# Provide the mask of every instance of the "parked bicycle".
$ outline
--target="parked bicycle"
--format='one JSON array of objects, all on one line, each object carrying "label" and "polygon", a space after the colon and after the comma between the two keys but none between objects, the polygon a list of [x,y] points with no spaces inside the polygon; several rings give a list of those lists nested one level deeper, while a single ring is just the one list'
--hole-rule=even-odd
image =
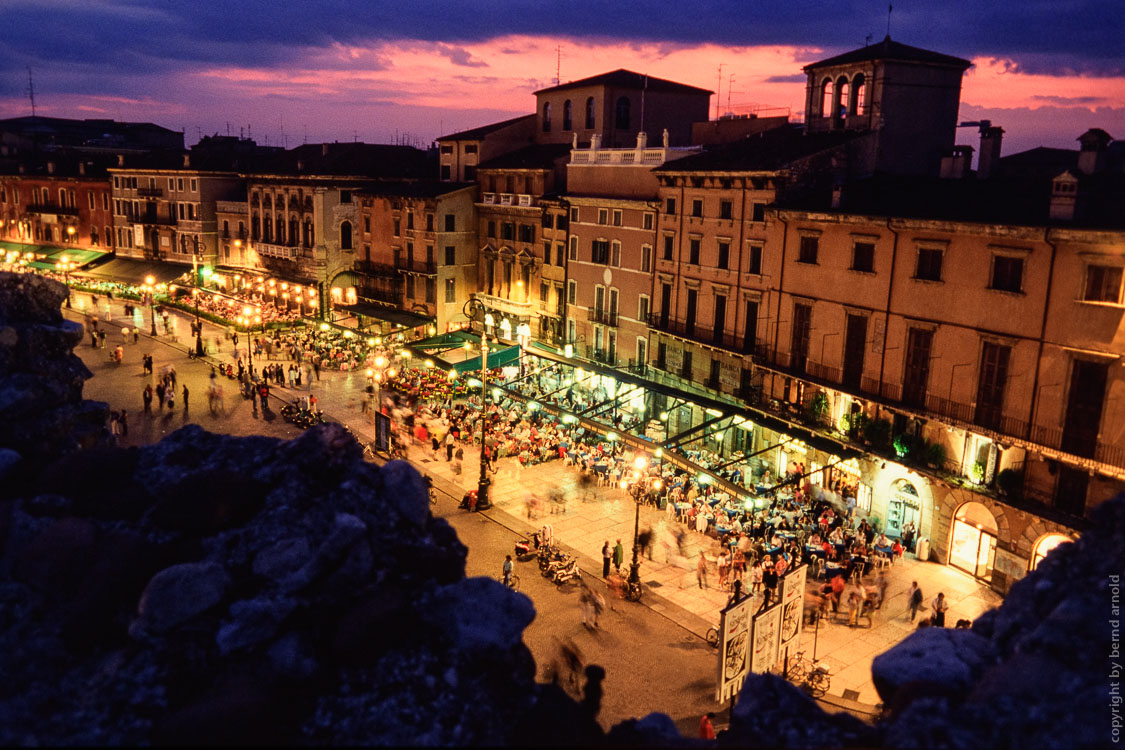
[{"label": "parked bicycle", "polygon": [[[507,582],[507,586],[514,591],[519,591],[520,585],[520,577],[513,572],[509,577],[509,581]],[[503,575],[497,577],[498,582],[503,584],[505,583]]]},{"label": "parked bicycle", "polygon": [[707,630],[705,634],[705,641],[713,648],[718,648],[719,644],[719,631],[715,626]]},{"label": "parked bicycle", "polygon": [[789,680],[806,691],[814,697],[821,697],[830,689],[830,672],[828,666],[823,662],[806,659],[803,651],[791,656],[788,663],[787,675]]}]

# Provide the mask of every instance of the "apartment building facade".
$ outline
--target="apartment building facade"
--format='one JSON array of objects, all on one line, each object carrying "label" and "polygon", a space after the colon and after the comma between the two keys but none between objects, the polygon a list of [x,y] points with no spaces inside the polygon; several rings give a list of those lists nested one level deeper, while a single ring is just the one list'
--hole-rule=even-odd
[{"label": "apartment building facade", "polygon": [[0,177],[0,239],[26,244],[81,248],[113,252],[114,240],[110,183],[104,167],[92,161],[70,159],[65,157],[42,161],[24,161],[17,173]]}]

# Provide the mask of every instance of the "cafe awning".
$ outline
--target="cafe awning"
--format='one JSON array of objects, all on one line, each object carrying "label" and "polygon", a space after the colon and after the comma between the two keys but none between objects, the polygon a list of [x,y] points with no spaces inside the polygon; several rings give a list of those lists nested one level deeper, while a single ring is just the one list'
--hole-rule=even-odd
[{"label": "cafe awning", "polygon": [[[518,362],[520,354],[520,346],[512,346],[495,352],[490,352],[488,356],[488,368],[492,369],[506,366]],[[470,373],[474,371],[480,372],[481,367],[481,360],[478,356],[453,365],[453,369],[457,374]]]},{"label": "cafe awning", "polygon": [[145,283],[145,278],[150,275],[154,277],[156,283],[166,283],[178,279],[185,274],[191,275],[191,267],[159,262],[125,258],[114,258],[93,268],[82,270],[83,274],[90,277],[138,285]]},{"label": "cafe awning", "polygon": [[418,350],[439,352],[461,347],[467,342],[479,348],[479,336],[467,331],[452,331],[409,343],[411,347]]},{"label": "cafe awning", "polygon": [[363,302],[349,305],[334,305],[335,310],[347,312],[355,315],[373,318],[395,324],[407,329],[414,328],[435,322],[433,318],[415,313]]},{"label": "cafe awning", "polygon": [[65,249],[54,248],[45,261],[53,266],[65,256],[67,260],[76,264],[80,267],[99,259],[108,254],[102,251],[75,248]]}]

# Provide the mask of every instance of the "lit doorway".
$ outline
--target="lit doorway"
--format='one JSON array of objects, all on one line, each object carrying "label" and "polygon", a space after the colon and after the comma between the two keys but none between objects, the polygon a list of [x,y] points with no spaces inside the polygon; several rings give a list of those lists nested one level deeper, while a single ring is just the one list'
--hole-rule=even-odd
[{"label": "lit doorway", "polygon": [[959,507],[954,519],[950,549],[950,565],[966,572],[983,581],[990,581],[992,575],[998,529],[995,519],[990,511],[982,503],[970,502]]},{"label": "lit doorway", "polygon": [[916,488],[908,481],[901,479],[892,484],[888,507],[886,525],[886,534],[893,538],[901,538],[904,529],[908,523],[912,523],[916,538],[920,529],[921,513],[921,502]]}]

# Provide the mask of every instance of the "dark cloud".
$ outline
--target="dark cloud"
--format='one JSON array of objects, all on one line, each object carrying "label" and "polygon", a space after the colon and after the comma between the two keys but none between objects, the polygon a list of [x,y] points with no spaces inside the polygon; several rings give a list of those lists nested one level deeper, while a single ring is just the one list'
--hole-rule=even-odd
[{"label": "dark cloud", "polygon": [[1104,104],[1108,101],[1105,97],[1091,96],[1081,96],[1071,97],[1051,95],[1035,95],[1030,98],[1037,101],[1063,106],[1086,106],[1100,104]]},{"label": "dark cloud", "polygon": [[770,76],[764,79],[764,83],[803,83],[807,81],[807,75],[800,73],[796,74],[786,75],[778,75]]},{"label": "dark cloud", "polygon": [[[618,0],[611,4],[593,0],[413,0],[403,3],[338,0],[149,0],[86,0],[7,0],[0,32],[0,75],[26,64],[96,62],[112,70],[145,63],[151,69],[189,64],[286,66],[308,49],[334,43],[361,44],[375,40],[414,40],[449,45],[443,54],[457,65],[480,65],[457,45],[512,33],[605,39],[610,28],[613,40],[678,44],[762,45],[771,44],[809,46],[831,55],[882,38],[887,29],[886,5],[869,1],[775,0],[696,0],[687,17],[682,4]],[[1012,60],[1023,71],[1045,74],[1117,75],[1125,69],[1125,15],[1118,0],[948,0],[940,3],[900,0],[890,17],[891,36],[903,42],[966,57],[986,56]]]}]

